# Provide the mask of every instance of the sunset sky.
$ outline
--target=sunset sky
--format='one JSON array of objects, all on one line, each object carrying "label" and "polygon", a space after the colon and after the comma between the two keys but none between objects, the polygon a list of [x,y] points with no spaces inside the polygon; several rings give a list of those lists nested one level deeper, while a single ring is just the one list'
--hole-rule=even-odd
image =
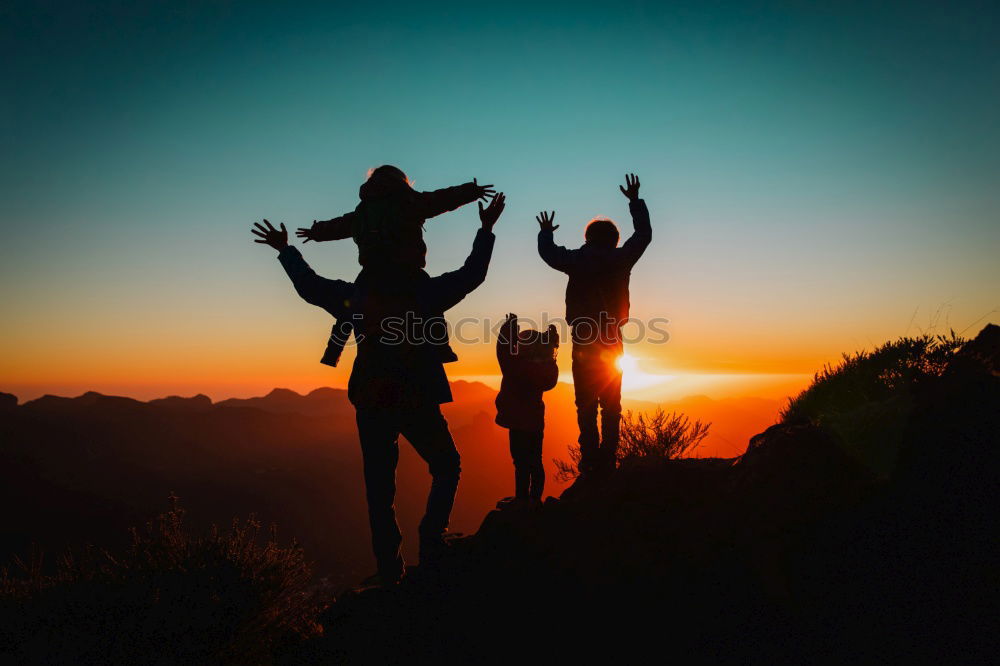
[{"label": "sunset sky", "polygon": [[[632,275],[633,316],[669,318],[670,342],[629,348],[645,381],[633,383],[633,397],[655,399],[691,393],[779,395],[842,353],[921,331],[975,333],[988,322],[1000,323],[1000,52],[992,3],[833,3],[639,2],[599,3],[353,3],[192,3],[176,1],[152,3],[14,2],[0,8],[0,124],[0,308],[0,389],[27,399],[46,393],[73,395],[91,389],[146,398],[169,394],[253,395],[280,385],[298,390],[345,385],[352,354],[336,370],[318,364],[329,329],[329,315],[298,300],[270,248],[251,243],[250,224],[263,217],[295,227],[352,210],[367,169],[387,162],[402,167],[422,190],[478,179],[508,193],[488,282],[450,313],[450,317],[562,316],[565,278],[544,265],[535,253],[536,212],[555,209],[558,243],[577,247],[587,219],[608,214],[630,232],[627,202],[617,188],[626,172],[638,173],[653,220],[654,241]],[[428,222],[429,273],[456,268],[464,260],[479,222],[473,205]],[[358,270],[353,242],[305,245],[303,254],[321,274],[351,280]],[[451,377],[485,377],[498,372],[491,344],[460,344]]]}]

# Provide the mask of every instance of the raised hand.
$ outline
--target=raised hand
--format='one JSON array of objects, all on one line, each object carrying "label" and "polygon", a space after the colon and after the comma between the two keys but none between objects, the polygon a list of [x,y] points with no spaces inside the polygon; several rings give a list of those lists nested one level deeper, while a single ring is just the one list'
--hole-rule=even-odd
[{"label": "raised hand", "polygon": [[[303,239],[303,243],[311,241],[316,241],[316,239],[313,235],[311,226],[310,228],[299,228],[295,231],[297,237]],[[316,225],[316,220],[314,220],[312,225]]]},{"label": "raised hand", "polygon": [[288,246],[288,234],[284,224],[280,223],[280,230],[275,228],[268,220],[264,219],[263,221],[266,227],[260,223],[255,223],[251,233],[259,237],[253,242],[266,244],[279,251]]},{"label": "raised hand", "polygon": [[501,342],[507,345],[511,354],[516,354],[518,341],[519,331],[518,316],[513,313],[508,313],[499,333]]},{"label": "raised hand", "polygon": [[496,194],[492,184],[484,185],[478,185],[477,181],[474,177],[473,183],[476,189],[476,198],[485,201],[493,198]]},{"label": "raised hand", "polygon": [[638,177],[634,174],[627,174],[625,178],[626,186],[620,186],[621,192],[628,198],[630,202],[639,199],[639,191],[640,183]]},{"label": "raised hand", "polygon": [[555,217],[555,210],[550,213],[543,211],[536,217],[536,220],[539,224],[542,231],[554,231],[559,228],[559,225],[553,225],[554,215]]},{"label": "raised hand", "polygon": [[491,203],[484,209],[482,201],[478,203],[479,210],[479,214],[483,230],[491,231],[505,208],[505,194],[501,192],[495,195]]}]

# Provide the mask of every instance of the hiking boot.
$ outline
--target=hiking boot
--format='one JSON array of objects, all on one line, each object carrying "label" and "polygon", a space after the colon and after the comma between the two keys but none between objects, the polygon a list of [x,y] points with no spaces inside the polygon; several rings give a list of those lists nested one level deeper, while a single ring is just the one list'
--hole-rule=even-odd
[{"label": "hiking boot", "polygon": [[574,499],[588,493],[595,484],[598,476],[592,472],[581,472],[573,483],[562,492],[561,499]]},{"label": "hiking boot", "polygon": [[419,562],[422,569],[435,568],[446,558],[450,550],[450,546],[442,534],[435,536],[421,536],[419,550]]},{"label": "hiking boot", "polygon": [[518,510],[531,508],[535,508],[541,505],[541,500],[528,497],[508,497],[499,501],[496,506],[498,510]]},{"label": "hiking boot", "polygon": [[515,497],[506,497],[496,502],[496,507],[499,511],[510,507],[516,499]]},{"label": "hiking boot", "polygon": [[607,480],[609,478],[614,474],[617,468],[615,459],[609,459],[611,460],[606,460],[591,473],[592,477],[601,481]]},{"label": "hiking boot", "polygon": [[363,589],[386,589],[391,588],[399,584],[403,579],[405,575],[404,570],[397,573],[384,573],[378,572],[362,580],[359,586]]}]

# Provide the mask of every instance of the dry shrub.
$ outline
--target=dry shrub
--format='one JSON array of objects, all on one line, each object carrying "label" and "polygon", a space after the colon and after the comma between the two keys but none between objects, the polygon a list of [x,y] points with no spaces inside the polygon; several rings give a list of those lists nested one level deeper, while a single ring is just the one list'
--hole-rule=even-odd
[{"label": "dry shrub", "polygon": [[40,553],[23,560],[17,560],[17,576],[5,569],[0,577],[0,644],[7,645],[7,654],[24,659],[61,662],[108,661],[265,662],[282,646],[320,632],[316,617],[321,607],[303,551],[297,544],[279,545],[273,528],[264,539],[256,519],[234,520],[228,530],[213,529],[207,534],[195,534],[184,525],[184,512],[173,497],[172,508],[142,529],[132,530],[132,544],[124,553],[114,554],[90,547],[62,556],[52,574],[44,574]]},{"label": "dry shrub", "polygon": [[[709,434],[710,425],[676,412],[667,413],[658,408],[652,413],[635,413],[628,411],[624,413],[620,428],[620,440],[616,458],[617,465],[621,466],[645,460],[666,460],[680,458],[691,453]],[[581,454],[578,446],[574,445],[569,448],[570,462],[554,458],[558,480],[569,481],[577,478]]]}]

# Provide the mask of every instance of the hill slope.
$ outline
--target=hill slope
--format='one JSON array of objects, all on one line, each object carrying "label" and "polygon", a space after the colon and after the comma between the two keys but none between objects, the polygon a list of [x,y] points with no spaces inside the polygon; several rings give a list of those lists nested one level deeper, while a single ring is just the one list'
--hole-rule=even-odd
[{"label": "hill slope", "polygon": [[730,661],[891,661],[964,660],[985,656],[992,638],[983,620],[997,615],[997,489],[1000,485],[1000,329],[990,326],[951,361],[944,373],[914,388],[898,465],[890,479],[872,474],[831,432],[810,423],[780,423],[758,436],[740,459],[650,461],[622,467],[606,484],[581,491],[531,512],[491,512],[476,535],[455,541],[448,566],[436,571],[415,570],[401,585],[389,590],[367,589],[344,595],[324,614],[325,636],[302,646],[289,660],[340,659],[351,662],[439,661],[449,663],[535,662],[555,658],[593,661],[608,650],[618,662],[636,658]]}]

